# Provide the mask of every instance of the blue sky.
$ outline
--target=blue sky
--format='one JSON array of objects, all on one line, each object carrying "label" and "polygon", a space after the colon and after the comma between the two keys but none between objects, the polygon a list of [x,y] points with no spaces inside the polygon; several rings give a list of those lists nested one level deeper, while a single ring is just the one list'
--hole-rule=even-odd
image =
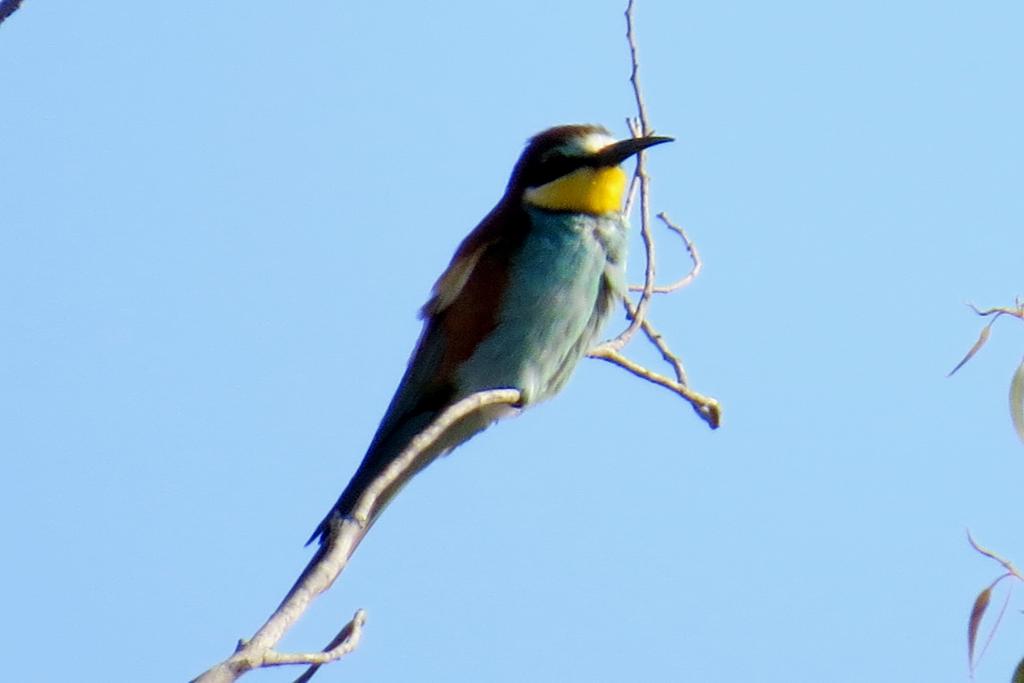
[{"label": "blue sky", "polygon": [[[1019,514],[1022,456],[1005,409],[1008,383],[1021,354],[1020,326],[1001,322],[985,351],[951,380],[944,376],[975,339],[981,323],[962,304],[1007,305],[1021,289],[1022,66],[1020,3],[640,3],[637,12],[646,90],[654,127],[678,141],[650,152],[655,206],[686,226],[705,258],[704,274],[687,291],[655,303],[652,317],[685,359],[694,387],[723,401],[724,426],[712,433],[676,398],[598,361],[583,362],[565,393],[516,420],[499,425],[426,471],[390,506],[340,581],[285,642],[308,650],[326,641],[359,606],[370,614],[359,651],[317,675],[324,680],[966,681],[965,630],[970,601],[998,571],[965,545],[966,526],[985,544],[1024,563]],[[632,110],[621,2],[509,3],[306,3],[293,12],[277,3],[27,3],[0,28],[0,311],[0,448],[7,473],[0,482],[8,680],[185,680],[224,656],[268,614],[309,557],[303,542],[350,477],[390,397],[420,328],[415,313],[458,242],[495,203],[526,137],[555,123],[599,122],[622,135]],[[1024,623],[1017,598],[976,678],[1004,682],[1020,655]],[[687,266],[665,240],[663,273]],[[273,671],[250,680],[289,681],[296,672]]]}]

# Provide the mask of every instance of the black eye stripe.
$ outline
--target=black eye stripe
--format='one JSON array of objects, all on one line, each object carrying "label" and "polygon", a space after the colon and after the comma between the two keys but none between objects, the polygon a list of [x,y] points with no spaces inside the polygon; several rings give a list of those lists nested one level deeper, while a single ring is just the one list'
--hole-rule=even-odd
[{"label": "black eye stripe", "polygon": [[583,167],[590,165],[593,160],[582,157],[573,157],[555,153],[538,162],[535,167],[529,169],[527,174],[528,186],[537,187],[557,179]]}]

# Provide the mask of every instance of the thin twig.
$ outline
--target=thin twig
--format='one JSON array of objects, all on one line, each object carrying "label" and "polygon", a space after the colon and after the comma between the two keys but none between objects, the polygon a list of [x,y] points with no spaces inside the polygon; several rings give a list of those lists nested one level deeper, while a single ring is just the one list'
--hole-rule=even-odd
[{"label": "thin twig", "polygon": [[1021,299],[1017,298],[1013,307],[997,307],[981,310],[971,302],[967,304],[977,315],[982,316],[996,315],[996,317],[1003,315],[1009,315],[1017,318],[1024,319],[1024,303]]},{"label": "thin twig", "polygon": [[353,651],[358,646],[366,616],[365,610],[359,609],[353,618],[324,649],[323,653],[330,656],[325,662],[312,662],[312,666],[295,679],[294,683],[307,683],[324,663],[337,660]]},{"label": "thin twig", "polygon": [[365,610],[359,609],[355,614],[352,620],[346,625],[328,648],[321,652],[305,653],[283,653],[272,650],[267,651],[263,656],[261,666],[265,667],[302,664],[310,664],[318,666],[337,660],[353,651],[357,646],[362,634],[362,630],[366,617]]},{"label": "thin twig", "polygon": [[[638,133],[642,136],[650,134],[646,107],[639,81],[639,65],[638,50],[634,30],[634,10],[635,4],[634,0],[628,0],[625,16],[627,27],[626,36],[630,51],[631,61],[631,72],[630,81],[633,86],[634,97],[637,109],[640,129]],[[633,136],[637,136],[636,131]]]},{"label": "thin twig", "polygon": [[[673,367],[678,382],[688,386],[688,378],[683,364],[681,358],[670,349],[663,335],[655,329],[649,319],[645,319],[642,324],[642,329],[650,342],[658,349],[663,359]],[[635,310],[631,302],[627,300],[626,305],[627,311],[630,316],[635,315]]]},{"label": "thin twig", "polygon": [[[659,212],[656,217],[671,231],[678,235],[682,241],[692,262],[692,266],[688,273],[679,279],[667,285],[655,285],[652,289],[652,294],[659,294],[672,293],[689,285],[701,272],[703,265],[701,258],[696,246],[688,236],[683,228],[670,220],[665,212]],[[644,285],[629,285],[629,291],[643,291]]]},{"label": "thin twig", "polygon": [[[666,341],[647,319],[647,312],[653,294],[674,292],[686,286],[698,276],[702,268],[702,262],[698,251],[683,229],[669,220],[664,211],[657,215],[666,227],[680,237],[693,263],[689,272],[678,280],[667,285],[656,285],[656,256],[655,243],[650,224],[649,177],[646,171],[644,153],[637,154],[636,168],[631,180],[624,207],[624,215],[629,217],[638,193],[640,200],[640,234],[644,245],[645,269],[643,285],[629,285],[629,291],[641,292],[636,304],[626,296],[622,296],[629,323],[625,330],[615,337],[600,344],[588,352],[588,356],[606,361],[619,366],[636,376],[668,389],[689,401],[699,416],[713,428],[717,428],[722,417],[719,402],[690,389],[682,360],[670,350]],[[635,0],[629,0],[625,12],[627,41],[630,54],[630,80],[638,116],[626,118],[626,122],[633,137],[641,137],[652,134],[639,77],[640,67],[634,21]],[[638,330],[642,330],[647,338],[658,350],[665,361],[672,367],[676,377],[675,381],[625,357],[621,352]]]},{"label": "thin twig", "polygon": [[969,543],[977,552],[997,562],[1011,575],[1020,580],[1024,580],[1024,578],[1013,564],[993,551],[986,548],[977,543],[968,529],[966,532]]},{"label": "thin twig", "polygon": [[[623,215],[627,217],[631,215],[636,195],[639,189],[639,177],[635,174],[631,177],[629,188],[623,210]],[[633,117],[626,117],[626,123],[632,137],[642,137],[641,125],[639,121]],[[629,40],[631,33],[631,29],[627,23],[627,40]],[[627,22],[631,21],[631,15],[627,14]],[[636,84],[634,80],[633,84],[634,88]]]},{"label": "thin twig", "polygon": [[674,381],[666,376],[656,373],[624,356],[618,351],[601,347],[591,351],[588,355],[593,358],[601,359],[619,366],[636,376],[663,387],[677,394],[689,402],[697,414],[714,429],[720,425],[721,415],[720,405],[717,400],[694,391],[681,382]]},{"label": "thin twig", "polygon": [[[649,177],[646,171],[645,154],[642,150],[636,156],[636,165],[626,207],[627,213],[632,207],[633,186],[638,186],[640,199],[640,233],[646,257],[644,283],[641,295],[636,306],[636,313],[625,330],[613,339],[603,343],[600,347],[603,351],[620,352],[640,328],[647,311],[655,284],[656,268],[655,245],[650,227],[649,188]],[[634,137],[644,137],[651,133],[646,108],[639,77],[639,58],[634,26],[634,0],[629,0],[625,13],[626,25],[626,37],[630,52],[631,68],[630,80],[637,108],[638,115],[635,120],[626,120]]]}]

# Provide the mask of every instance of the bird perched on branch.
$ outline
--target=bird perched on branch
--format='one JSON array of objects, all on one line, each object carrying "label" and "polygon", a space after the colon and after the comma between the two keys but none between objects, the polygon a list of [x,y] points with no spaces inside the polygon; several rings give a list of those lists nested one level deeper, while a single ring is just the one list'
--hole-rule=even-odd
[{"label": "bird perched on branch", "polygon": [[435,444],[421,453],[404,475],[384,490],[361,523],[367,529],[402,486],[419,470],[501,418],[554,395],[562,388],[580,359],[597,338],[617,299],[623,295],[627,224],[621,208],[628,177],[619,165],[633,154],[672,138],[652,136],[615,140],[605,128],[589,124],[554,127],[531,138],[516,164],[502,199],[459,246],[449,266],[434,285],[432,296],[422,309],[423,330],[400,385],[358,469],[331,512],[310,539],[326,540],[333,524],[351,516],[362,494],[400,453],[447,408],[476,392],[507,387],[521,391],[521,404],[488,406],[454,424]]}]

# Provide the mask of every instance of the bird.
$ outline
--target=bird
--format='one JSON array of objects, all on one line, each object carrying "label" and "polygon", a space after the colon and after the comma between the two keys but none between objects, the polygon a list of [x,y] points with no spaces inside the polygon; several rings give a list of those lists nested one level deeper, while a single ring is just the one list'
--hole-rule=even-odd
[{"label": "bird", "polygon": [[423,468],[499,420],[553,396],[562,389],[580,359],[596,341],[615,304],[625,293],[625,266],[628,224],[622,206],[628,178],[620,164],[648,147],[668,142],[673,138],[649,135],[618,140],[602,125],[578,124],[552,127],[530,138],[514,167],[502,198],[458,246],[420,313],[424,326],[405,372],[364,457],[343,493],[309,540],[325,544],[339,521],[352,517],[360,497],[409,444],[447,408],[475,393],[492,389],[518,389],[519,403],[487,406],[455,423],[379,496],[360,523],[366,531],[403,486]]}]

